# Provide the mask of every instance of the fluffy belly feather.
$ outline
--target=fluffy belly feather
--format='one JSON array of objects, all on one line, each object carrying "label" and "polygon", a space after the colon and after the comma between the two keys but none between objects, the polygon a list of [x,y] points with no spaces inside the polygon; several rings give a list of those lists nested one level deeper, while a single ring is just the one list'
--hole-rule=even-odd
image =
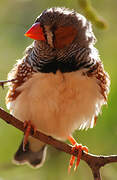
[{"label": "fluffy belly feather", "polygon": [[76,71],[78,72],[65,73],[63,74],[59,72],[55,74],[51,73],[35,73],[30,79],[17,89],[20,93],[18,97],[14,101],[10,101],[7,105],[13,115],[19,119],[23,121],[27,120],[31,120],[32,124],[38,129],[46,134],[62,140],[66,139],[75,129],[80,128],[86,128],[93,127],[94,123],[94,117],[97,116],[100,111],[101,107],[105,102],[103,97],[100,92],[100,88],[97,83],[97,79],[82,75],[82,71]]}]

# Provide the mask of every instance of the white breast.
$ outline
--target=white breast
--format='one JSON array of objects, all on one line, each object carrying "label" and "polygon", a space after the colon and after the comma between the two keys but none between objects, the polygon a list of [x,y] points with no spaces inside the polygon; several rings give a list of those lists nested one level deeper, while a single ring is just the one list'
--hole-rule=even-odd
[{"label": "white breast", "polygon": [[94,117],[98,115],[100,111],[101,107],[105,102],[103,97],[100,92],[100,88],[97,83],[96,77],[88,77],[83,75],[81,71],[66,73],[63,74],[59,72],[55,74],[51,73],[35,73],[30,79],[16,90],[21,92],[19,96],[17,97],[15,101],[10,102],[7,106],[17,118],[23,121],[27,120],[31,120],[35,127],[46,134],[63,140],[67,138],[75,129],[80,128],[84,128],[93,127],[94,123]]}]

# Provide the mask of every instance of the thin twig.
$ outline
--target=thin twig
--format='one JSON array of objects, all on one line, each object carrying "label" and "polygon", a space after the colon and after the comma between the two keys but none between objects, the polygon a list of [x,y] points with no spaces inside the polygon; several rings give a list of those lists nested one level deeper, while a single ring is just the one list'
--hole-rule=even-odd
[{"label": "thin twig", "polygon": [[[100,168],[105,165],[109,163],[117,162],[117,155],[104,156],[100,155],[99,156],[88,153],[83,152],[81,159],[85,161],[91,169],[94,177],[94,180],[101,180],[100,172]],[[78,151],[73,152],[72,150],[72,146],[64,143],[42,133],[38,131],[37,130],[34,134],[33,132],[33,128],[30,135],[35,138],[41,141],[42,141],[47,144],[51,145],[55,148],[61,151],[63,151],[69,154],[76,156],[78,155]],[[24,123],[5,111],[1,108],[0,109],[0,118],[1,118],[8,123],[20,130],[24,132],[25,132]]]},{"label": "thin twig", "polygon": [[13,79],[9,80],[4,80],[0,81],[0,85],[4,90],[4,85],[10,82],[13,82],[17,80],[18,79]]}]

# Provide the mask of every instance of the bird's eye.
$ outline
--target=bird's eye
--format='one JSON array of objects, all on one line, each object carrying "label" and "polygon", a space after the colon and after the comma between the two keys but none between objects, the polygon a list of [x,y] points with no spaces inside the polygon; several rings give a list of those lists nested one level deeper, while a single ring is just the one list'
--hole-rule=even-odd
[{"label": "bird's eye", "polygon": [[75,27],[69,26],[63,26],[65,27],[60,27],[55,30],[54,33],[54,44],[55,48],[60,48],[58,49],[63,48],[67,46],[72,43],[72,42],[75,38],[77,34],[77,31]]}]

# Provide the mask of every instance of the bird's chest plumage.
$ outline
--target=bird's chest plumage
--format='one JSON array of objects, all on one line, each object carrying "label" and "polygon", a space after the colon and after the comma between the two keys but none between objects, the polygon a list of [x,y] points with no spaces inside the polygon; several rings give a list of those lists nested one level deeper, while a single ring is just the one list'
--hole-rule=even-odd
[{"label": "bird's chest plumage", "polygon": [[11,109],[13,114],[18,118],[23,121],[27,120],[31,120],[32,124],[34,124],[36,128],[45,133],[54,137],[62,139],[66,139],[68,135],[72,133],[75,129],[80,127],[84,128],[93,127],[95,115],[96,117],[100,111],[101,106],[104,102],[103,97],[100,92],[100,88],[97,83],[95,78],[88,77],[83,74],[82,70],[74,72],[66,73],[62,73],[58,71],[56,74],[50,73],[37,73],[33,74],[31,78],[22,85],[16,89],[20,93],[18,97],[13,101],[9,103]]}]

